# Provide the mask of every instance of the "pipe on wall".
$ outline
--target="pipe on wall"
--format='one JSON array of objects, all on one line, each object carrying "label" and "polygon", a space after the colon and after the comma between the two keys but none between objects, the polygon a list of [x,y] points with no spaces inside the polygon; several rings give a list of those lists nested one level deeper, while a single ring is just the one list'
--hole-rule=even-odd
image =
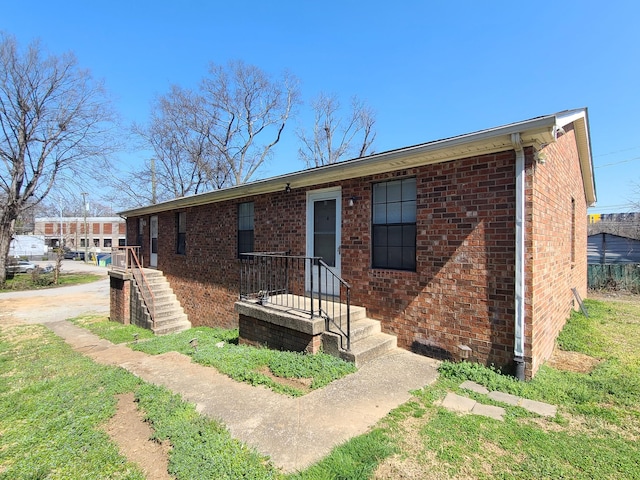
[{"label": "pipe on wall", "polygon": [[516,191],[515,258],[515,327],[514,350],[515,377],[521,380],[525,380],[525,363],[524,359],[525,339],[525,255],[525,198],[526,186],[524,150],[520,133],[512,133],[511,139],[516,155],[515,165],[516,169]]}]

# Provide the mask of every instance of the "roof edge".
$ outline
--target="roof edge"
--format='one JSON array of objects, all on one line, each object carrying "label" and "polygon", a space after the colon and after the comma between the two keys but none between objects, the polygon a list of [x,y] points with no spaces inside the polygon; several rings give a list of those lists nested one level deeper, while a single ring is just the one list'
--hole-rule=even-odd
[{"label": "roof edge", "polygon": [[561,112],[501,126],[389,151],[333,164],[281,175],[240,185],[175,199],[160,203],[118,212],[122,217],[136,216],[195,206],[284,190],[288,183],[292,189],[395,170],[429,164],[445,162],[476,155],[495,153],[512,149],[511,133],[520,133],[524,146],[546,144],[555,141],[555,131],[560,121],[568,118]]}]

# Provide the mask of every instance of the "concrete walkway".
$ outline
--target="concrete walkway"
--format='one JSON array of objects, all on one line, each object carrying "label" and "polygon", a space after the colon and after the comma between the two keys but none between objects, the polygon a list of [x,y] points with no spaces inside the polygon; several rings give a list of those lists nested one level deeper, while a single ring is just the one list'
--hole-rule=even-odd
[{"label": "concrete walkway", "polygon": [[[254,387],[234,381],[210,368],[191,363],[189,357],[173,352],[156,356],[133,351],[126,346],[114,345],[64,320],[78,314],[78,309],[68,303],[74,298],[82,298],[81,286],[55,289],[55,295],[32,292],[33,296],[42,296],[35,311],[29,312],[26,307],[15,308],[11,313],[15,320],[43,323],[73,347],[99,363],[120,366],[148,382],[164,386],[196,405],[198,411],[225,424],[233,436],[269,456],[274,464],[285,472],[300,470],[318,461],[328,454],[333,447],[367,431],[392,410],[411,398],[410,391],[433,383],[437,375],[437,361],[399,349],[365,365],[356,372],[325,387],[297,399],[281,395],[263,387]],[[108,282],[102,281],[86,288],[90,302],[81,303],[88,311],[103,311],[109,302]],[[68,305],[70,315],[65,316],[63,309],[57,307],[47,312],[46,301]],[[16,294],[0,295],[0,304],[10,305]],[[74,292],[67,295],[67,288]]]}]

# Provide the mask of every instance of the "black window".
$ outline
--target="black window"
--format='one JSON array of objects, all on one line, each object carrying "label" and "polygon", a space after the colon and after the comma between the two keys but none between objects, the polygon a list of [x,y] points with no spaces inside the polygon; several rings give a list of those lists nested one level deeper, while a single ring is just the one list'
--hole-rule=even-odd
[{"label": "black window", "polygon": [[143,239],[145,222],[143,218],[139,218],[138,221],[137,243],[137,247],[138,246],[142,248],[143,243]]},{"label": "black window", "polygon": [[178,212],[176,215],[176,227],[177,231],[176,248],[176,254],[186,255],[186,212]]},{"label": "black window", "polygon": [[105,238],[103,241],[103,246],[106,248],[112,247],[112,239],[108,238]]},{"label": "black window", "polygon": [[241,257],[242,253],[254,252],[254,202],[246,202],[238,205],[238,257]]},{"label": "black window", "polygon": [[381,268],[416,271],[416,179],[411,177],[406,179],[378,183],[373,185],[372,253],[372,267]]}]

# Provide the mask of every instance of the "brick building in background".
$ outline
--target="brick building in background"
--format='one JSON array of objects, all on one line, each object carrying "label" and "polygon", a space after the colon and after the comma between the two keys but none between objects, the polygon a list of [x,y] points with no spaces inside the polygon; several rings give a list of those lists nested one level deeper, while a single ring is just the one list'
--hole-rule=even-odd
[{"label": "brick building in background", "polygon": [[46,245],[50,248],[58,247],[62,240],[62,246],[74,250],[85,249],[85,237],[87,242],[87,248],[92,251],[110,252],[112,247],[126,245],[126,224],[124,219],[118,216],[108,217],[86,217],[86,236],[85,232],[85,217],[35,217],[34,235],[44,235]]},{"label": "brick building in background", "polygon": [[322,256],[351,287],[351,304],[365,307],[369,317],[380,321],[384,332],[397,336],[398,345],[418,353],[455,359],[462,345],[478,363],[514,366],[520,376],[532,377],[553,351],[555,339],[575,305],[573,288],[584,298],[587,293],[587,207],[596,200],[587,109],[578,109],[387,152],[126,211],[128,245],[140,245],[143,264],[162,270],[194,325],[235,326],[239,321],[233,305],[238,299],[240,278],[239,257],[242,252],[285,252],[300,256]]}]

